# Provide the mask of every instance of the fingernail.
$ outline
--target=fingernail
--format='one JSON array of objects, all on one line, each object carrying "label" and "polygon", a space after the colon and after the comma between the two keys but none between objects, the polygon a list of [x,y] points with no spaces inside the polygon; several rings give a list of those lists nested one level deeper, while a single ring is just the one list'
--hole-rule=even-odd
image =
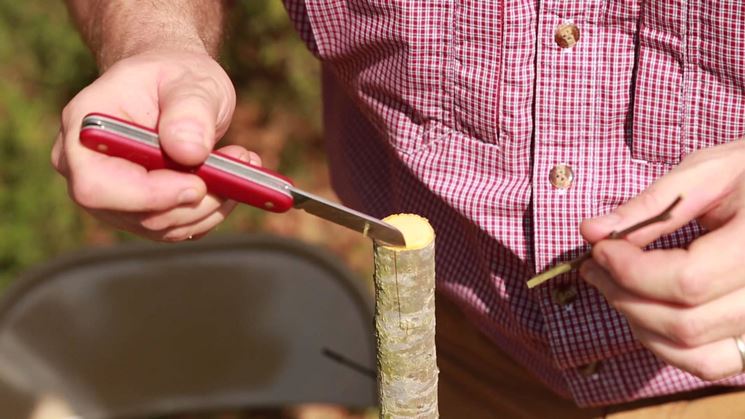
[{"label": "fingernail", "polygon": [[586,280],[591,283],[595,282],[596,279],[599,274],[599,271],[596,262],[592,261],[593,260],[588,260],[580,266],[580,271],[579,269],[580,276]]},{"label": "fingernail", "polygon": [[179,204],[183,204],[192,203],[196,201],[199,197],[199,196],[198,192],[194,189],[192,187],[181,192],[178,198],[178,200]]},{"label": "fingernail", "polygon": [[256,153],[250,152],[249,155],[249,163],[255,166],[260,166],[262,162],[261,159]]}]

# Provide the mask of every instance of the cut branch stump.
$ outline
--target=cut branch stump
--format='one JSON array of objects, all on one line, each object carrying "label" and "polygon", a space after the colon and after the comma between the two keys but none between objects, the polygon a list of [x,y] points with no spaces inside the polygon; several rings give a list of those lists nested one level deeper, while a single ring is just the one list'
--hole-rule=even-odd
[{"label": "cut branch stump", "polygon": [[379,400],[382,418],[438,418],[437,390],[438,370],[436,363],[435,331],[435,234],[426,219],[412,214],[400,214],[388,217],[384,220],[400,229],[406,240],[406,247],[394,247],[376,243],[374,247],[374,272],[376,304],[375,317]]}]

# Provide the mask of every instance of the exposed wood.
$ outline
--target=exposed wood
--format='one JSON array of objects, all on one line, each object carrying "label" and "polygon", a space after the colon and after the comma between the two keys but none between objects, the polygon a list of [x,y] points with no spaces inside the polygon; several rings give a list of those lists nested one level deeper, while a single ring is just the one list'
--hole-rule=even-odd
[{"label": "exposed wood", "polygon": [[400,229],[406,238],[407,247],[393,247],[376,243],[374,250],[376,305],[375,320],[377,343],[377,361],[381,418],[438,418],[437,389],[438,369],[436,363],[435,336],[435,233],[425,218],[409,214],[392,215],[384,220]]}]

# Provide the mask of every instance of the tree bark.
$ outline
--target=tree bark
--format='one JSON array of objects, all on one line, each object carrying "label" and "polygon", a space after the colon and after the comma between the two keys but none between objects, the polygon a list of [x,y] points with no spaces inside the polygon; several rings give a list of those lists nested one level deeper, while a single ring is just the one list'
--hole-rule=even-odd
[{"label": "tree bark", "polygon": [[435,336],[435,284],[434,233],[426,219],[412,215],[406,214],[388,217],[385,221],[396,226],[402,231],[407,242],[407,247],[393,247],[375,243],[374,251],[376,303],[375,320],[377,344],[377,360],[380,412],[382,418],[438,418],[437,390],[438,370],[436,363]]}]

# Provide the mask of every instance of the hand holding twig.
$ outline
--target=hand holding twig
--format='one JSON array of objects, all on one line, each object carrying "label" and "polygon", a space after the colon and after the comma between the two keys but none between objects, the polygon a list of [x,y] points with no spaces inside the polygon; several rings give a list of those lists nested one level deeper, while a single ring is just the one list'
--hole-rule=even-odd
[{"label": "hand holding twig", "polygon": [[[591,251],[589,251],[570,261],[559,264],[541,273],[527,281],[528,288],[533,288],[559,275],[579,268],[582,263],[591,257]],[[615,231],[609,234],[605,239],[623,239],[632,233],[651,224],[664,221],[670,219],[672,210],[677,206],[682,199],[682,196],[678,196],[673,203],[668,206],[664,211],[657,215],[642,221],[620,231]]]}]

